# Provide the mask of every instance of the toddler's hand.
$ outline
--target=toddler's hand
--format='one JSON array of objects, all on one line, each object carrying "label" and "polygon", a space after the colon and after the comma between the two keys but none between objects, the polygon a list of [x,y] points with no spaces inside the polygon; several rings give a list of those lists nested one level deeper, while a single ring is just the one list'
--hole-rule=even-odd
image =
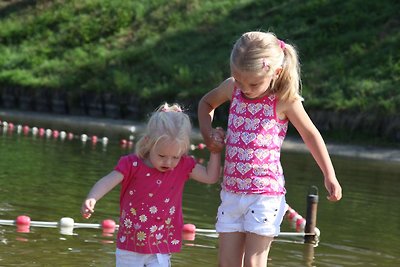
[{"label": "toddler's hand", "polygon": [[81,208],[81,212],[82,216],[86,219],[90,218],[92,213],[94,212],[94,208],[96,203],[96,200],[93,198],[89,198],[84,201]]},{"label": "toddler's hand", "polygon": [[225,132],[221,127],[217,127],[217,128],[211,130],[209,137],[206,141],[206,144],[209,151],[213,153],[219,153],[223,150],[224,146]]}]

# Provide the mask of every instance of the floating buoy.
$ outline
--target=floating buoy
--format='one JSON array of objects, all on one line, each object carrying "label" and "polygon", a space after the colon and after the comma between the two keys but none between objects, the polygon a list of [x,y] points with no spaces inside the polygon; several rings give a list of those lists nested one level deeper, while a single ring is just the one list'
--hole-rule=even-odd
[{"label": "floating buoy", "polygon": [[53,130],[53,138],[57,139],[58,138],[60,133],[59,132],[58,130]]},{"label": "floating buoy", "polygon": [[102,144],[105,146],[108,144],[109,140],[107,137],[103,137],[102,140]]},{"label": "floating buoy", "polygon": [[296,229],[297,232],[304,232],[304,228],[306,223],[306,220],[299,214],[293,209],[289,206],[287,204],[287,211],[288,213],[287,218],[289,221],[292,227],[292,228]]},{"label": "floating buoy", "polygon": [[116,225],[115,221],[110,219],[105,219],[107,220],[103,220],[101,226],[103,230],[103,234],[108,235],[112,234],[111,235],[115,232],[116,226]]},{"label": "floating buoy", "polygon": [[195,240],[196,226],[193,224],[184,224],[183,228],[182,235],[183,240],[191,241]]},{"label": "floating buoy", "polygon": [[120,142],[121,145],[126,145],[127,144],[127,140],[125,139],[121,139]]},{"label": "floating buoy", "polygon": [[205,144],[201,143],[199,144],[198,145],[198,149],[202,150],[207,146]]},{"label": "floating buoy", "polygon": [[30,130],[30,127],[26,125],[24,126],[23,127],[23,132],[25,136],[29,134]]},{"label": "floating buoy", "polygon": [[66,136],[67,138],[67,133],[64,131],[60,131],[60,138],[61,140],[65,140]]},{"label": "floating buoy", "polygon": [[8,129],[11,133],[13,131],[15,126],[14,125],[13,123],[9,123],[8,125]]},{"label": "floating buoy", "polygon": [[74,134],[70,132],[67,134],[67,139],[69,140],[73,140],[74,136]]},{"label": "floating buoy", "polygon": [[20,134],[22,131],[22,125],[17,125],[17,134]]},{"label": "floating buoy", "polygon": [[88,136],[86,134],[82,134],[81,137],[81,141],[84,143],[86,143],[88,139]]},{"label": "floating buoy", "polygon": [[46,137],[49,138],[52,136],[52,130],[50,129],[46,129],[45,132]]},{"label": "floating buoy", "polygon": [[128,147],[131,148],[132,148],[134,143],[132,142],[134,141],[128,141]]},{"label": "floating buoy", "polygon": [[62,217],[59,223],[60,231],[60,233],[66,235],[73,235],[74,224],[74,220],[72,218],[68,217]]},{"label": "floating buoy", "polygon": [[17,217],[15,222],[17,227],[17,232],[23,233],[27,233],[30,232],[30,224],[31,220],[29,216],[23,215],[21,215]]},{"label": "floating buoy", "polygon": [[33,136],[36,136],[38,133],[39,129],[36,127],[32,127],[32,132]]},{"label": "floating buoy", "polygon": [[43,128],[39,128],[39,136],[42,137],[45,135],[45,129]]},{"label": "floating buoy", "polygon": [[98,138],[96,135],[93,135],[91,138],[92,145],[93,144],[97,144]]}]

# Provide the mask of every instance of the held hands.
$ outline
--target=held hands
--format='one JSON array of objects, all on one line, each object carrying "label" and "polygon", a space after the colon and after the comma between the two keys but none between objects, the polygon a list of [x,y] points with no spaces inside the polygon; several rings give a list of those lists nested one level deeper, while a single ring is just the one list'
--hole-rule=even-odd
[{"label": "held hands", "polygon": [[87,198],[83,203],[81,209],[81,213],[83,217],[83,218],[87,219],[91,217],[91,215],[94,211],[95,203],[96,205],[96,200],[93,198]]},{"label": "held hands", "polygon": [[204,140],[208,149],[211,153],[221,153],[222,149],[223,150],[225,142],[224,143],[225,136],[225,132],[221,127],[214,128],[212,128],[210,132],[209,136],[205,137]]},{"label": "held hands", "polygon": [[342,197],[342,189],[337,179],[335,178],[333,179],[325,178],[325,186],[329,194],[329,196],[327,196],[327,199],[334,202],[339,201]]}]

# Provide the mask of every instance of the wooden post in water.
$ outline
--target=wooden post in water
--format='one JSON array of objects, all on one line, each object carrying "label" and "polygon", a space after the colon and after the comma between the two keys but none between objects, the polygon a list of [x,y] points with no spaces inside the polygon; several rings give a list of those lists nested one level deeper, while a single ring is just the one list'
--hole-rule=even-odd
[{"label": "wooden post in water", "polygon": [[313,234],[311,235],[305,235],[304,239],[305,243],[316,243],[316,234],[315,230],[317,217],[318,193],[318,189],[316,186],[312,186],[311,189],[314,189],[314,192],[309,191],[307,198],[307,204],[306,223],[304,231],[303,232]]}]

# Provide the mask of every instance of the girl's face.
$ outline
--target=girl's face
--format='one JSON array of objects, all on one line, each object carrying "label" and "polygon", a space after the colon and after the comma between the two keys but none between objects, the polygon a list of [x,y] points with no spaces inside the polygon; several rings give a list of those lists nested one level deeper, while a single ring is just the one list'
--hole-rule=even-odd
[{"label": "girl's face", "polygon": [[154,168],[161,172],[169,171],[175,168],[181,159],[182,155],[181,147],[178,142],[169,139],[163,138],[155,145],[151,148],[149,155],[149,163],[153,166],[150,166]]},{"label": "girl's face", "polygon": [[268,75],[264,73],[260,74],[256,74],[252,72],[239,71],[235,69],[232,69],[232,77],[234,78],[236,85],[241,91],[245,97],[250,99],[254,99],[262,97],[266,95],[272,80],[273,75]]}]

